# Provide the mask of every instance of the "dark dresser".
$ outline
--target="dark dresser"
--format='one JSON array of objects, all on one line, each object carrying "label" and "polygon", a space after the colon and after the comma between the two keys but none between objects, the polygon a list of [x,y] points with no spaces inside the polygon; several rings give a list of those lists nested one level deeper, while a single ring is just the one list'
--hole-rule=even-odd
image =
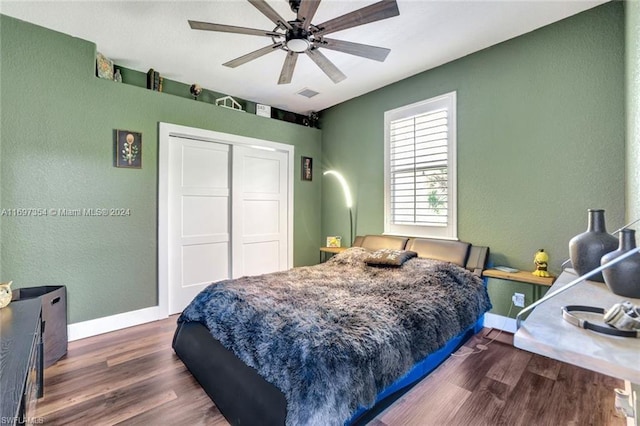
[{"label": "dark dresser", "polygon": [[34,418],[36,400],[43,395],[43,367],[44,363],[43,354],[42,325],[41,317],[42,307],[40,298],[14,301],[0,311],[0,423],[12,425],[17,424],[23,424]]}]

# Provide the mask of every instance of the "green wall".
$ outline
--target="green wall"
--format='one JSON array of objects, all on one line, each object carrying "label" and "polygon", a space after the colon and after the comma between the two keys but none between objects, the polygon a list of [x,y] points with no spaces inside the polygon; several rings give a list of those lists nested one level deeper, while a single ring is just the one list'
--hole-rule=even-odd
[{"label": "green wall", "polygon": [[[134,214],[127,218],[0,217],[0,281],[14,280],[18,287],[65,283],[69,292],[69,319],[72,323],[156,305],[157,276],[157,123],[162,121],[288,143],[296,146],[295,217],[295,265],[317,263],[319,242],[327,235],[348,235],[349,217],[336,179],[320,178],[321,169],[335,168],[344,173],[356,197],[355,223],[358,235],[383,231],[383,111],[455,90],[458,98],[458,172],[459,238],[491,247],[493,262],[530,270],[536,249],[545,248],[551,256],[551,270],[557,273],[561,262],[568,257],[567,240],[586,228],[586,208],[605,208],[610,231],[625,223],[625,105],[627,121],[626,140],[637,141],[640,133],[638,28],[640,11],[638,2],[612,2],[331,108],[322,114],[322,131],[227,110],[200,102],[95,78],[93,74],[96,45],[4,16],[0,16],[0,208],[79,208],[128,207]],[[143,167],[140,171],[112,168],[114,128],[143,132]],[[640,161],[637,143],[627,143],[627,215],[631,220],[640,216],[638,165]],[[533,297],[533,286],[494,280],[488,282],[496,313],[506,314],[513,291],[524,292],[529,303]],[[315,158],[316,176],[313,182],[298,181],[300,155]]]},{"label": "green wall", "polygon": [[[13,280],[16,287],[64,284],[68,289],[69,322],[74,323],[157,305],[157,200],[158,122],[167,122],[280,142],[295,145],[294,224],[294,264],[299,265],[317,263],[320,237],[320,204],[321,178],[307,183],[300,180],[300,156],[309,156],[321,162],[321,134],[319,130],[230,110],[208,104],[94,77],[95,44],[4,16],[0,16],[1,101],[0,166],[0,208],[78,209],[89,208],[129,208],[131,217],[0,217],[1,244],[0,249],[1,281]],[[123,129],[142,132],[142,170],[113,168],[113,129]]]},{"label": "green wall", "polygon": [[[640,2],[626,0],[625,5],[625,52],[626,74],[626,108],[627,130],[626,137],[627,179],[627,223],[640,218]],[[640,231],[640,225],[636,225],[635,229]]]},{"label": "green wall", "polygon": [[[341,170],[356,194],[357,234],[381,233],[383,229],[383,113],[388,110],[452,91],[457,91],[458,235],[460,239],[491,247],[493,263],[533,270],[533,254],[542,247],[550,254],[550,269],[558,274],[560,263],[568,258],[568,242],[571,237],[586,230],[587,208],[605,208],[608,228],[612,231],[624,223],[625,193],[624,15],[622,3],[612,2],[343,103],[324,112],[321,120],[324,167]],[[326,179],[322,194],[322,235],[348,234],[348,219],[338,187]],[[489,286],[495,313],[506,315],[514,291],[528,290],[527,302],[532,301],[533,289],[529,286],[490,279]]]}]

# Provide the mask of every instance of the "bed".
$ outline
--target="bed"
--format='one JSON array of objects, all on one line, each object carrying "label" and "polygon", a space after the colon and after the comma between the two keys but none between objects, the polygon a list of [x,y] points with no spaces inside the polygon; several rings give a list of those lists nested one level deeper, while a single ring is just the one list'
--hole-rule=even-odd
[{"label": "bed", "polygon": [[234,425],[329,425],[360,424],[434,369],[470,337],[482,328],[483,314],[492,307],[481,277],[490,249],[465,242],[373,235],[356,238],[352,247],[319,265],[293,268],[287,271],[214,283],[201,292],[181,314],[173,340],[173,349],[229,422]]}]

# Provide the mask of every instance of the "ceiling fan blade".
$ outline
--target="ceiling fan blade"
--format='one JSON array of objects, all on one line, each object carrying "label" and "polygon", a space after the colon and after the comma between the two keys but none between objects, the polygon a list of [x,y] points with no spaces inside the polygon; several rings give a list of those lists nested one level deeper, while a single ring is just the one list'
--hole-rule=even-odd
[{"label": "ceiling fan blade", "polygon": [[267,4],[265,0],[247,0],[255,7],[268,18],[277,25],[281,25],[288,29],[292,29],[292,26],[271,7]]},{"label": "ceiling fan blade", "polygon": [[301,2],[297,14],[297,19],[302,22],[302,27],[307,30],[317,10],[321,0],[301,0]]},{"label": "ceiling fan blade", "polygon": [[287,84],[291,83],[293,73],[298,57],[298,52],[288,51],[278,82],[278,84]]},{"label": "ceiling fan blade", "polygon": [[317,26],[320,30],[314,34],[322,35],[331,33],[369,23],[400,15],[396,0],[383,0],[373,4],[325,22]]},{"label": "ceiling fan blade", "polygon": [[386,48],[351,42],[326,38],[322,38],[321,44],[318,46],[320,47],[350,54],[382,62],[386,59],[387,55],[390,53],[390,49]]},{"label": "ceiling fan blade", "polygon": [[262,30],[249,28],[218,24],[196,21],[188,20],[189,24],[192,29],[210,31],[224,32],[271,37],[277,36],[281,36],[283,35],[276,32],[266,30]]},{"label": "ceiling fan blade", "polygon": [[276,43],[265,47],[249,53],[225,63],[222,65],[232,68],[234,68],[245,63],[258,58],[267,54],[271,52],[279,50],[283,43]]},{"label": "ceiling fan blade", "polygon": [[310,49],[306,51],[307,54],[321,69],[334,83],[338,83],[346,78],[346,77],[332,62],[316,49]]}]

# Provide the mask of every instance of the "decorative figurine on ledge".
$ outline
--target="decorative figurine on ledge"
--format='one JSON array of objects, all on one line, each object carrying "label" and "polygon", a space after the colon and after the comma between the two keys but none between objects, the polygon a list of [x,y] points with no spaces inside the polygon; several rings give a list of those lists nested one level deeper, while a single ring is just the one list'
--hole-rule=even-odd
[{"label": "decorative figurine on ledge", "polygon": [[12,283],[12,281],[11,281],[7,283],[0,283],[0,308],[3,308],[7,306],[11,302],[12,298],[12,292],[10,287]]},{"label": "decorative figurine on ledge", "polygon": [[202,93],[202,89],[201,86],[196,83],[197,84],[192,84],[190,87],[190,93],[194,96],[194,100],[197,100],[198,96]]},{"label": "decorative figurine on ledge", "polygon": [[534,262],[536,266],[536,270],[532,272],[532,274],[541,277],[549,277],[551,276],[547,270],[548,263],[549,257],[545,251],[544,253],[544,249],[540,249],[534,256]]}]

